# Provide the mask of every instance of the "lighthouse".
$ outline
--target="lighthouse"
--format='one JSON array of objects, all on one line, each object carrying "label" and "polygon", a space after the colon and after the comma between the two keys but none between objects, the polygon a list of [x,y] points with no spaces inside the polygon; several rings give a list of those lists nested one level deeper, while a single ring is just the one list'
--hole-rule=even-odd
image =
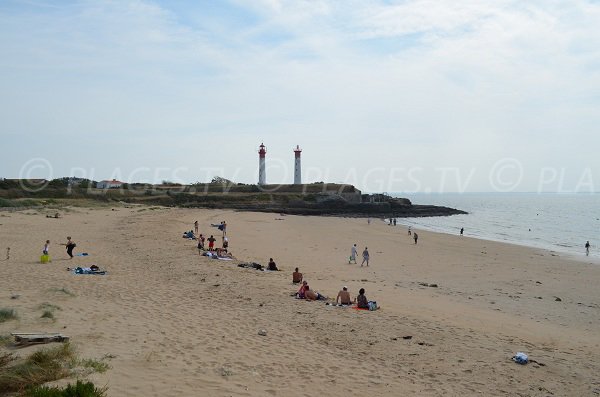
[{"label": "lighthouse", "polygon": [[295,161],[294,180],[294,184],[301,184],[301,151],[303,151],[299,148],[299,144],[294,150],[295,156]]},{"label": "lighthouse", "polygon": [[265,163],[266,149],[266,148],[263,143],[260,144],[258,154],[259,152],[259,177],[258,184],[261,185],[265,185],[266,183]]}]

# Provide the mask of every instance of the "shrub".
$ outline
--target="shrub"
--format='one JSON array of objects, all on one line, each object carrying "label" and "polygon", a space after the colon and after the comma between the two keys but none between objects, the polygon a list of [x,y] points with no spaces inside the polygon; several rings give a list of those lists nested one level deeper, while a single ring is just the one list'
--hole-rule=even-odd
[{"label": "shrub", "polygon": [[99,389],[91,382],[84,383],[78,379],[76,385],[69,384],[63,389],[56,387],[39,386],[29,389],[25,394],[26,397],[100,397],[105,396],[106,388]]},{"label": "shrub", "polygon": [[0,309],[0,323],[10,320],[19,318],[18,317],[16,311],[13,309],[9,309],[4,308]]}]

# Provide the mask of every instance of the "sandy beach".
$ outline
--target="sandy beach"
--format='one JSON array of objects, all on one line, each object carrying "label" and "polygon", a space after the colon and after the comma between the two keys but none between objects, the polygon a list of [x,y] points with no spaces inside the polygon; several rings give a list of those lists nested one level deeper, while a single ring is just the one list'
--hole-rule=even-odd
[{"label": "sandy beach", "polygon": [[[60,219],[45,218],[46,211],[0,212],[0,307],[17,309],[19,319],[0,323],[0,333],[42,331],[65,332],[83,357],[110,357],[110,371],[89,376],[98,385],[108,385],[108,396],[250,396],[419,395],[600,396],[600,265],[550,252],[463,237],[420,231],[417,246],[402,226],[389,226],[382,221],[350,218],[286,216],[264,213],[119,206],[102,208],[71,207]],[[332,298],[346,284],[354,297],[362,286],[368,298],[377,301],[381,309],[373,312],[336,307],[292,298],[291,272],[298,266],[312,288]],[[192,229],[198,219],[201,233],[220,237],[220,232],[209,225],[226,219],[230,250],[239,261],[221,261],[199,256],[195,242],[181,238],[182,232]],[[360,253],[367,245],[371,256],[369,268],[347,263],[351,247],[356,242]],[[261,272],[236,266],[241,261],[267,263],[272,256],[282,272]],[[95,264],[108,271],[106,276],[74,275],[65,268]],[[77,244],[75,252],[89,252],[89,256],[69,259],[62,245],[70,235]],[[55,321],[40,318],[39,305],[46,302],[59,306]],[[46,239],[51,239],[51,264],[38,263]],[[517,352],[525,352],[534,362],[521,366],[510,359]],[[38,347],[15,350],[21,356]],[[6,247],[10,247],[10,260],[5,260]],[[64,288],[75,296],[59,291]]]}]

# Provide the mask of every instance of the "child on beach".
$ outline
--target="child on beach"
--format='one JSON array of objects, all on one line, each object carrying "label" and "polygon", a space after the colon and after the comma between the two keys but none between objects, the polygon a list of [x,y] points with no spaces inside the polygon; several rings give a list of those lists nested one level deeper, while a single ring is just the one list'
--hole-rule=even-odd
[{"label": "child on beach", "polygon": [[417,244],[418,236],[419,235],[415,232],[413,237],[414,239],[414,243]]},{"label": "child on beach", "polygon": [[197,220],[194,223],[194,228],[196,235],[199,231],[199,224]]},{"label": "child on beach", "polygon": [[43,255],[49,255],[49,250],[50,240],[46,240],[46,242],[44,246],[43,251],[42,250]]}]

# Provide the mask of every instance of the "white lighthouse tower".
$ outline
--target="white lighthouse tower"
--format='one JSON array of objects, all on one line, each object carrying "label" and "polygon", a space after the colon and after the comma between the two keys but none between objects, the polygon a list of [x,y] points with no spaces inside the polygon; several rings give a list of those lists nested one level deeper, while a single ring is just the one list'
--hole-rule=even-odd
[{"label": "white lighthouse tower", "polygon": [[300,146],[298,144],[297,146],[294,150],[295,156],[295,161],[294,180],[294,184],[301,184],[301,154],[302,150],[298,147]]},{"label": "white lighthouse tower", "polygon": [[259,179],[258,184],[261,185],[265,185],[266,183],[265,161],[266,152],[266,148],[263,143],[260,144],[258,154],[259,152]]}]

